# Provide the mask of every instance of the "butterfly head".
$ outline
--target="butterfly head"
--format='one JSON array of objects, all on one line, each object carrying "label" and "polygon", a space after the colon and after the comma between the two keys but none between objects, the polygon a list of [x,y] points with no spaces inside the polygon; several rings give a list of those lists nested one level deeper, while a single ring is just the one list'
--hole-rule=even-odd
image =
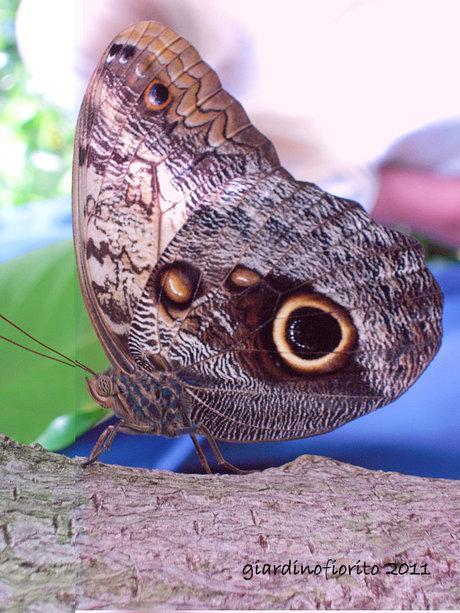
[{"label": "butterfly head", "polygon": [[98,374],[92,378],[86,380],[89,393],[99,405],[105,408],[114,409],[114,399],[117,395],[117,387],[112,374],[110,370],[104,373]]}]

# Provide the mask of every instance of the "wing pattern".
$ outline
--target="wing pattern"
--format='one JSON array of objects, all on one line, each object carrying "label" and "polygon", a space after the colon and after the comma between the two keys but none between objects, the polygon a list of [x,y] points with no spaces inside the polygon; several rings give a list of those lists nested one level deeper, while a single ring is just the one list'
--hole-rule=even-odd
[{"label": "wing pattern", "polygon": [[292,439],[326,431],[391,401],[405,391],[421,374],[440,347],[442,294],[426,267],[420,245],[408,237],[375,224],[358,204],[329,195],[313,184],[298,182],[280,166],[272,144],[253,127],[240,104],[223,89],[217,76],[187,41],[159,23],[141,22],[121,33],[106,51],[93,76],[80,113],[74,167],[74,224],[76,253],[84,296],[96,330],[112,363],[126,372],[152,373],[166,366],[179,384],[192,422],[205,425],[216,438],[241,441]]},{"label": "wing pattern", "polygon": [[[240,104],[222,89],[219,79],[189,43],[168,28],[154,22],[141,22],[121,33],[105,52],[90,82],[79,117],[74,159],[74,232],[78,266],[83,292],[96,329],[112,360],[126,362],[129,327],[137,303],[150,273],[160,254],[190,213],[206,201],[211,202],[234,177],[242,178],[278,166],[278,159],[271,143],[252,126]],[[145,90],[153,81],[164,84],[170,92],[171,104],[159,113],[146,107]]]},{"label": "wing pattern", "polygon": [[[257,440],[293,438],[325,431],[393,400],[412,384],[436,353],[441,335],[442,296],[426,266],[420,245],[410,238],[374,224],[358,204],[328,195],[312,185],[298,183],[278,170],[238,199],[228,195],[214,205],[195,212],[169,245],[151,275],[138,305],[131,329],[130,347],[139,364],[148,369],[159,352],[173,364],[178,377],[185,379],[194,422],[204,423],[217,438],[229,440]],[[300,376],[281,365],[278,353],[269,342],[281,301],[301,290],[327,297],[348,312],[357,331],[356,345],[347,351],[347,363],[337,371],[311,376]],[[201,273],[196,296],[188,308],[172,317],[165,316],[158,280],[163,270],[188,261]],[[262,281],[255,287],[234,292],[227,281],[236,268],[257,271]]]}]

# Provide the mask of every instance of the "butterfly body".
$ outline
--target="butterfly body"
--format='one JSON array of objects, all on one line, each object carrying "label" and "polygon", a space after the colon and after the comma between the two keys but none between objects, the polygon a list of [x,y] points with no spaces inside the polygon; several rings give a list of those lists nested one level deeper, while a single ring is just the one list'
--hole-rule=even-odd
[{"label": "butterfly body", "polygon": [[113,368],[88,382],[89,391],[97,402],[110,409],[124,422],[125,426],[135,431],[167,436],[175,436],[186,427],[185,423],[191,424],[186,412],[186,407],[182,404],[183,392],[181,383],[174,378],[165,373],[150,373],[140,370],[128,374]]},{"label": "butterfly body", "polygon": [[412,239],[375,224],[358,204],[326,193],[312,183],[298,182],[281,166],[272,144],[253,127],[240,104],[223,89],[217,76],[185,39],[155,22],[142,22],[120,33],[101,59],[84,98],[77,131],[74,168],[74,236],[80,279],[87,307],[113,369],[90,383],[90,392],[98,402],[113,409],[128,429],[166,435],[203,433],[212,440],[245,441],[286,440],[325,432],[391,401],[405,391],[418,377],[438,350],[441,336],[442,294],[425,265],[420,245]]}]

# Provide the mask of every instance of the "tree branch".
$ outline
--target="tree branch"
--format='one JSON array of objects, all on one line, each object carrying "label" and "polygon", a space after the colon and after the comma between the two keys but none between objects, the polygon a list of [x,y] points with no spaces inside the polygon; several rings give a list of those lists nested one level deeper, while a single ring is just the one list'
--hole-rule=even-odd
[{"label": "tree branch", "polygon": [[[288,465],[245,476],[217,476],[187,475],[110,466],[100,463],[83,470],[77,461],[46,452],[40,446],[23,447],[0,434],[0,601],[7,610],[66,611],[78,608],[134,608],[173,607],[202,608],[457,608],[460,604],[460,586],[458,573],[460,482],[413,477],[367,470],[317,456],[303,456]],[[344,575],[333,575],[334,568],[324,569],[329,558],[335,560],[335,570],[346,568]]]}]

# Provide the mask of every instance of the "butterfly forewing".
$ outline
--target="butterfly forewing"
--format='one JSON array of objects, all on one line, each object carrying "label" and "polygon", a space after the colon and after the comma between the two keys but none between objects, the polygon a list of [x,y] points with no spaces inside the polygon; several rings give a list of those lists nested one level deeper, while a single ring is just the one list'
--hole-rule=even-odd
[{"label": "butterfly forewing", "polygon": [[[234,176],[246,177],[277,165],[278,159],[271,143],[251,125],[240,104],[222,89],[219,79],[188,42],[168,28],[153,22],[141,22],[121,33],[107,48],[88,87],[78,122],[74,167],[74,232],[79,273],[86,302],[96,328],[112,360],[130,359],[127,349],[127,339],[136,304],[159,255],[192,211],[221,191]],[[160,99],[165,90],[168,94],[166,100]]]}]

